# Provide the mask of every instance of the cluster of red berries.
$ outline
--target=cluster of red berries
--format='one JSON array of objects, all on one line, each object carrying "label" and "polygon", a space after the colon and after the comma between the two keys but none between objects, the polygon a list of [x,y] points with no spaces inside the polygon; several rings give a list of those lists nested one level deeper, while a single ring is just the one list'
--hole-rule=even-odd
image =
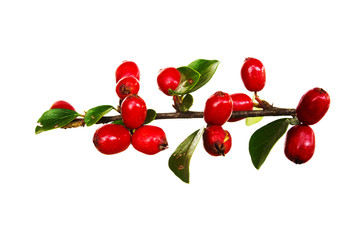
[{"label": "cluster of red berries", "polygon": [[[207,127],[203,134],[203,141],[205,150],[212,156],[218,156],[227,154],[230,151],[232,143],[232,139],[230,133],[222,128],[222,125],[227,121],[232,122],[241,120],[241,118],[230,118],[233,111],[245,111],[253,109],[253,101],[248,95],[241,93],[229,94],[219,91],[210,96],[206,103],[204,113],[204,119],[207,124]],[[244,80],[246,88],[251,91],[259,91],[265,86],[265,73],[263,64],[259,60],[252,58],[248,58],[245,63],[241,73]],[[157,78],[158,87],[166,95],[170,96],[169,89],[175,90],[178,86],[181,79],[181,75],[177,69],[173,67],[168,67],[170,68],[161,69]]]},{"label": "cluster of red berries", "polygon": [[[206,151],[213,156],[223,156],[230,151],[232,144],[232,139],[230,133],[222,128],[222,125],[227,122],[233,122],[241,120],[243,118],[230,118],[233,111],[248,111],[253,109],[253,101],[247,94],[241,93],[230,94],[220,91],[218,91],[209,97],[206,102],[204,112],[204,119],[207,124],[207,126],[203,134],[203,144]],[[241,77],[246,88],[250,91],[256,92],[262,90],[265,85],[265,69],[262,63],[258,60],[254,58],[247,58],[244,63],[241,69]]]},{"label": "cluster of red berries", "polygon": [[[330,105],[330,98],[327,92],[320,88],[314,88],[305,93],[302,97],[296,109],[296,115],[301,124],[292,127],[286,134],[285,147],[284,151],[287,158],[297,164],[301,164],[310,160],[314,153],[315,147],[315,136],[313,130],[309,125],[313,125],[321,120],[328,110]],[[241,76],[245,86],[248,90],[256,92],[262,90],[265,85],[265,70],[263,65],[259,60],[252,58],[247,58],[245,61],[241,71]]]},{"label": "cluster of red berries", "polygon": [[143,153],[151,155],[155,154],[167,148],[168,145],[165,133],[162,129],[156,126],[144,125],[147,114],[147,109],[145,101],[138,95],[140,84],[139,85],[140,74],[138,66],[133,61],[124,61],[117,69],[115,73],[116,81],[116,92],[120,100],[120,110],[124,126],[118,124],[112,123],[102,126],[96,130],[93,139],[94,146],[102,153],[107,154],[115,154],[126,150],[130,144],[137,150]]},{"label": "cluster of red berries", "polygon": [[[131,145],[137,150],[143,153],[151,155],[155,154],[167,148],[168,145],[165,133],[162,129],[156,126],[144,125],[147,114],[147,109],[145,101],[138,95],[140,85],[139,80],[140,75],[138,67],[134,62],[128,61],[124,61],[117,69],[115,74],[116,78],[116,92],[120,99],[120,113],[121,111],[123,125],[114,123],[109,123],[98,128],[94,133],[93,142],[96,148],[103,154],[114,154],[119,153],[125,150]],[[52,105],[51,109],[58,108],[63,108],[75,111],[74,107],[64,101],[57,101]]]},{"label": "cluster of red berries", "polygon": [[[315,88],[308,91],[301,99],[296,109],[296,114],[300,124],[292,127],[287,133],[285,143],[285,154],[288,159],[297,164],[305,163],[313,156],[315,148],[315,138],[313,130],[310,126],[320,121],[322,117],[326,114],[330,104],[330,98],[327,92],[320,88]],[[208,124],[203,134],[203,144],[205,149],[210,155],[215,156],[225,155],[229,152],[232,145],[232,139],[230,133],[222,128],[222,125],[227,122],[239,121],[240,119],[230,118],[233,111],[245,111],[253,109],[253,101],[248,95],[241,93],[232,94],[230,95],[224,92],[218,91],[209,97],[206,102],[204,112],[204,120]],[[259,92],[264,88],[266,80],[265,68],[260,60],[253,58],[246,58],[241,69],[241,77],[246,89],[252,92]]]},{"label": "cluster of red berries", "polygon": [[297,164],[301,164],[306,162],[311,159],[314,153],[315,149],[315,137],[314,132],[309,125],[313,125],[321,120],[328,110],[330,105],[330,98],[327,92],[320,88],[314,88],[305,93],[302,97],[296,109],[296,114],[298,119],[302,124],[294,126],[287,132],[285,143],[285,147],[284,151],[287,158],[293,162]]},{"label": "cluster of red berries", "polygon": [[[116,82],[116,92],[120,100],[120,110],[124,126],[119,124],[113,123],[107,124],[100,127],[94,132],[93,142],[96,148],[103,154],[114,154],[119,153],[125,150],[131,145],[137,150],[143,153],[151,155],[155,154],[167,148],[168,145],[165,133],[162,129],[156,126],[144,125],[147,114],[147,109],[145,101],[138,95],[140,87],[139,78],[140,80],[140,72],[137,64],[131,61],[124,61],[116,70],[115,74]],[[169,68],[161,69],[157,78],[159,89],[167,95],[170,95],[168,89],[175,90],[179,84],[181,77],[180,73],[176,68],[170,67]],[[54,103],[51,107],[51,109],[57,108],[68,109],[75,111],[74,107],[67,102],[62,100]]]},{"label": "cluster of red berries", "polygon": [[203,133],[203,144],[205,149],[210,155],[215,156],[223,156],[229,152],[231,148],[232,144],[232,139],[230,133],[222,128],[222,125],[227,122],[230,117],[232,113],[233,107],[233,102],[231,96],[227,93],[219,91],[209,97],[206,102],[204,112],[204,119],[207,125]]}]

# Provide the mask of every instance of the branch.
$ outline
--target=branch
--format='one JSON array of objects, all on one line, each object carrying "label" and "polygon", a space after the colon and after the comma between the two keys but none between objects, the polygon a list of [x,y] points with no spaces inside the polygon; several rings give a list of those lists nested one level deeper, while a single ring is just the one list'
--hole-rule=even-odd
[{"label": "branch", "polygon": [[[295,116],[296,114],[296,110],[294,109],[272,108],[274,109],[264,110],[239,111],[233,112],[230,118],[245,118],[249,117],[270,116]],[[194,112],[190,111],[185,113],[180,112],[170,113],[157,113],[157,115],[155,119],[177,119],[198,118],[203,118],[203,112]]]},{"label": "branch", "polygon": [[[237,111],[232,113],[231,118],[245,118],[250,117],[271,116],[296,116],[296,110],[294,109],[279,108],[273,107],[266,110]],[[185,113],[180,112],[164,113],[157,113],[155,120],[166,119],[184,119],[199,118],[203,118],[203,112],[190,111]],[[103,124],[111,122],[122,119],[121,115],[114,116],[105,116],[100,119],[96,124]],[[73,128],[77,127],[84,126],[84,119],[76,119],[61,128]]]}]

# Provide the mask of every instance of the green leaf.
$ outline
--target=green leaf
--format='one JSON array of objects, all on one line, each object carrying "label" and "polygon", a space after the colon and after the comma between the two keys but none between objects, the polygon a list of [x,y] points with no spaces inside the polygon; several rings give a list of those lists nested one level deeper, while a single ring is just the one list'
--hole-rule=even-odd
[{"label": "green leaf", "polygon": [[184,96],[182,100],[182,104],[180,106],[180,111],[183,112],[188,112],[191,107],[193,104],[193,98],[191,94],[188,94]]},{"label": "green leaf", "polygon": [[[250,126],[259,122],[264,118],[261,116],[259,117],[250,117],[246,118],[246,121],[245,122],[246,126]],[[253,110],[261,110],[261,108],[258,108],[254,107]]]},{"label": "green leaf", "polygon": [[179,84],[177,88],[175,90],[169,89],[168,92],[172,95],[184,95],[190,92],[193,87],[197,84],[200,78],[201,74],[192,68],[187,66],[185,66],[177,68],[181,75],[181,79]]},{"label": "green leaf", "polygon": [[123,125],[124,126],[123,120],[121,119],[117,120],[114,121],[110,123],[114,124]]},{"label": "green leaf", "polygon": [[203,128],[194,132],[185,139],[177,148],[173,153],[169,159],[169,167],[177,177],[179,177],[183,182],[188,183],[189,183],[189,170],[190,160],[195,149],[203,133]]},{"label": "green leaf", "polygon": [[102,105],[89,109],[86,113],[84,119],[86,126],[90,126],[98,122],[102,117],[113,109],[114,109],[114,107],[110,105]]},{"label": "green leaf", "polygon": [[248,117],[245,122],[246,126],[250,126],[259,122],[264,118],[262,117]]},{"label": "green leaf", "polygon": [[272,122],[262,127],[255,132],[251,137],[249,143],[249,150],[252,160],[254,166],[259,170],[266,159],[271,150],[277,141],[283,136],[287,129],[289,125],[289,118],[282,118],[284,119],[279,119]]},{"label": "green leaf", "polygon": [[80,115],[80,114],[72,110],[66,109],[50,109],[43,113],[43,115],[39,118],[40,119],[36,122],[40,124],[35,128],[35,134],[38,134],[42,132],[62,127],[69,123]]},{"label": "green leaf", "polygon": [[187,93],[193,92],[204,86],[213,76],[220,62],[218,60],[214,60],[198,59],[189,64],[188,66],[192,68],[201,74],[200,78],[196,85]]},{"label": "green leaf", "polygon": [[155,119],[156,115],[156,111],[152,109],[147,109],[147,113],[145,122],[143,123],[146,124],[147,124],[151,122]]}]

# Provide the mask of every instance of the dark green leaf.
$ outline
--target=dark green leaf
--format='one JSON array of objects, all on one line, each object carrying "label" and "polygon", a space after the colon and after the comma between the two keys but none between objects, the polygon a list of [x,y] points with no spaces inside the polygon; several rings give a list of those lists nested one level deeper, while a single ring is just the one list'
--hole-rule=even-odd
[{"label": "dark green leaf", "polygon": [[201,75],[195,70],[190,67],[186,66],[181,67],[177,68],[181,75],[181,79],[179,84],[177,88],[174,90],[170,89],[168,90],[171,95],[184,95],[190,92],[193,87],[197,84],[199,80]]},{"label": "dark green leaf", "polygon": [[180,106],[180,111],[183,112],[188,112],[191,107],[193,103],[193,98],[191,94],[188,94],[184,96],[182,100],[182,104]]},{"label": "dark green leaf", "polygon": [[251,137],[249,143],[249,150],[252,160],[254,166],[259,170],[266,159],[271,150],[277,141],[283,136],[287,129],[289,125],[289,118],[282,118],[284,119],[279,119],[272,122],[262,127],[255,132]]},{"label": "dark green leaf", "polygon": [[201,74],[200,78],[196,85],[187,93],[193,92],[204,86],[212,77],[214,74],[219,64],[219,61],[217,60],[212,60],[198,59],[189,64],[188,66],[192,68]]},{"label": "dark green leaf", "polygon": [[50,109],[43,113],[43,114],[39,119],[37,122],[40,124],[36,126],[35,133],[38,134],[42,132],[62,127],[69,123],[77,117],[81,115],[80,114],[72,110],[66,109]]},{"label": "dark green leaf", "polygon": [[169,159],[169,167],[173,172],[179,178],[186,183],[189,183],[189,168],[190,160],[195,149],[202,135],[204,129],[203,128],[196,131],[187,137],[177,148],[173,153]]},{"label": "dark green leaf", "polygon": [[114,124],[123,125],[124,126],[123,120],[121,119],[117,120],[114,121],[110,123]]},{"label": "dark green leaf", "polygon": [[156,111],[152,109],[147,109],[147,113],[145,122],[143,123],[146,124],[147,124],[151,122],[155,119],[156,115]]},{"label": "dark green leaf", "polygon": [[84,120],[86,126],[90,126],[98,122],[102,117],[113,109],[114,109],[114,107],[110,105],[101,105],[88,110],[85,115]]}]

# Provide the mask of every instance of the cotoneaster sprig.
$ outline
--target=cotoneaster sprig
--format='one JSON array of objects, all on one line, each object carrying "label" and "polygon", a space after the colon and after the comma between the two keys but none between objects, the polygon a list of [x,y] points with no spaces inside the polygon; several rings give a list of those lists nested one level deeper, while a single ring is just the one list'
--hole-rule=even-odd
[{"label": "cotoneaster sprig", "polygon": [[[290,116],[278,119],[262,127],[253,133],[249,142],[249,151],[253,165],[259,170],[276,142],[286,133],[284,152],[288,159],[297,164],[303,164],[311,159],[315,150],[315,134],[310,126],[320,121],[326,113],[330,105],[330,98],[327,92],[321,88],[313,88],[304,94],[296,108],[281,108],[275,107],[259,97],[259,93],[266,85],[266,74],[264,65],[260,60],[253,58],[246,58],[241,68],[240,75],[246,89],[254,94],[253,99],[245,93],[234,93],[230,94],[220,91],[211,94],[207,100],[203,111],[189,111],[193,103],[193,97],[191,93],[201,88],[210,81],[218,67],[220,61],[212,60],[198,59],[186,66],[178,67],[168,67],[160,70],[156,81],[161,92],[170,96],[175,112],[165,113],[159,113],[152,109],[148,109],[145,102],[138,94],[140,87],[140,72],[136,63],[131,61],[125,61],[120,64],[115,73],[116,84],[115,91],[119,98],[119,104],[116,108],[111,105],[102,105],[90,109],[83,114],[79,114],[71,104],[65,101],[57,101],[41,116],[35,129],[36,134],[46,131],[59,128],[72,128],[97,124],[104,124],[95,131],[93,139],[94,146],[100,153],[109,155],[123,152],[131,145],[140,152],[150,155],[156,154],[168,148],[168,142],[165,133],[160,127],[149,125],[153,120],[168,119],[182,119],[203,118],[206,126],[196,130],[183,141],[170,156],[168,164],[173,173],[183,181],[189,184],[189,171],[190,161],[198,143],[202,137],[204,149],[212,156],[225,156],[232,148],[232,138],[231,133],[223,128],[225,122],[237,122],[245,119],[247,126],[259,122],[263,116]],[[114,109],[118,114],[108,117],[108,113]],[[288,130],[289,125],[293,126]]]}]

